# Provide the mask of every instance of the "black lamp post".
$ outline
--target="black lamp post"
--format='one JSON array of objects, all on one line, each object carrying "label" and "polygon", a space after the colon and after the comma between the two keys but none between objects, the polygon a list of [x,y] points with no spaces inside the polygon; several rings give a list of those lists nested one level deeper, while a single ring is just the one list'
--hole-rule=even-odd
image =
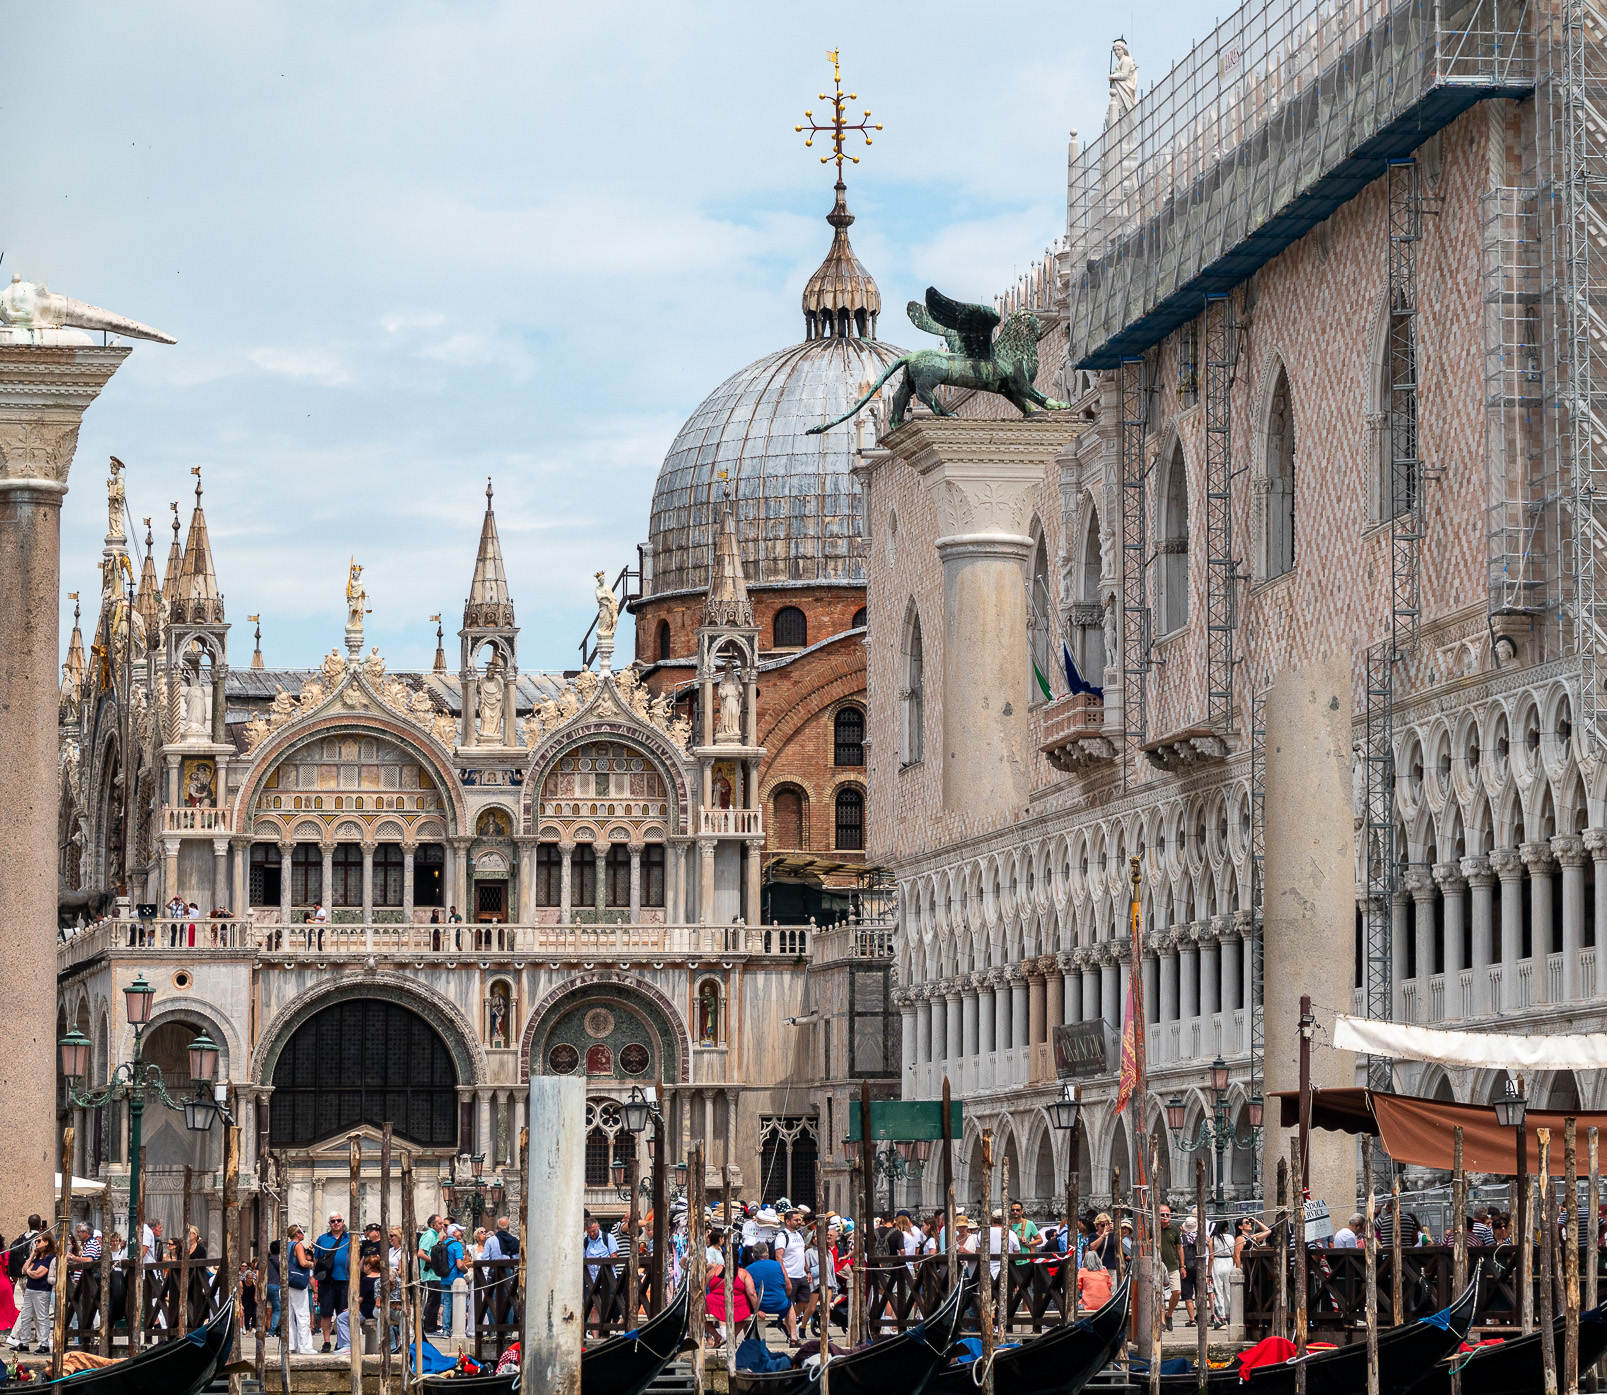
[{"label": "black lamp post", "polygon": [[460,1204],[467,1229],[471,1232],[480,1221],[500,1208],[505,1195],[505,1186],[500,1176],[494,1175],[489,1178],[484,1176],[485,1154],[479,1153],[469,1157],[471,1175],[467,1181],[458,1181],[446,1188],[448,1211]]},{"label": "black lamp post", "polygon": [[149,1021],[155,991],[140,972],[124,992],[127,1019],[135,1034],[133,1059],[111,1070],[106,1088],[98,1092],[79,1088],[90,1069],[91,1042],[75,1027],[58,1042],[60,1067],[71,1103],[83,1108],[98,1108],[111,1101],[125,1099],[129,1102],[130,1168],[129,1229],[130,1245],[137,1247],[141,1241],[135,1230],[140,1190],[140,1155],[146,1092],[151,1091],[164,1106],[184,1114],[188,1130],[206,1133],[219,1115],[232,1122],[226,1107],[214,1099],[211,1092],[217,1077],[219,1049],[204,1030],[193,1040],[188,1050],[190,1075],[197,1088],[196,1095],[179,1101],[167,1093],[160,1066],[142,1061],[143,1035]]},{"label": "black lamp post", "polygon": [[1499,1126],[1514,1128],[1516,1142],[1513,1215],[1514,1219],[1513,1239],[1516,1247],[1517,1267],[1517,1294],[1520,1299],[1528,1290],[1529,1252],[1531,1240],[1526,1212],[1528,1167],[1526,1117],[1526,1099],[1522,1090],[1521,1078],[1515,1082],[1509,1077],[1503,1097],[1493,1105]]},{"label": "black lamp post", "polygon": [[1215,1153],[1215,1204],[1220,1208],[1224,1203],[1224,1175],[1225,1155],[1230,1144],[1236,1151],[1251,1151],[1257,1147],[1263,1118],[1263,1101],[1259,1095],[1251,1098],[1247,1107],[1250,1135],[1241,1139],[1235,1126],[1228,1119],[1227,1107],[1228,1103],[1229,1067],[1219,1056],[1210,1064],[1209,1077],[1214,1098],[1212,1117],[1202,1120],[1194,1137],[1186,1140],[1182,1135],[1188,1109],[1180,1096],[1173,1095],[1165,1107],[1167,1127],[1173,1132],[1176,1144],[1182,1151],[1192,1153],[1211,1147]]}]

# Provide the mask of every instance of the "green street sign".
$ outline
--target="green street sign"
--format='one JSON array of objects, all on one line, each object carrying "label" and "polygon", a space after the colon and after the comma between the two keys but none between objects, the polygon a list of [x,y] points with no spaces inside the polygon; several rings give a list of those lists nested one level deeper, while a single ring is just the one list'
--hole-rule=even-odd
[{"label": "green street sign", "polygon": [[[878,1141],[918,1140],[942,1140],[942,1105],[940,1100],[889,1100],[872,1102],[871,1138]],[[963,1131],[963,1101],[951,1100],[951,1136],[958,1142]],[[858,1101],[851,1101],[848,1140],[856,1142],[861,1139],[860,1105]]]}]

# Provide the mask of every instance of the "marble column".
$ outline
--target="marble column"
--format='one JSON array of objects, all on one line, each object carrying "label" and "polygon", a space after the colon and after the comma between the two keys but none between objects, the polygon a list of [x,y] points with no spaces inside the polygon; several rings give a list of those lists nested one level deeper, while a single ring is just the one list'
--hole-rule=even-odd
[{"label": "marble column", "polygon": [[1202,1022],[1202,1049],[1206,1055],[1228,1055],[1231,1049],[1227,1041],[1228,1032],[1226,1022],[1221,1022],[1213,1033],[1213,1023],[1219,1019],[1221,1007],[1219,994],[1220,984],[1219,945],[1217,939],[1208,937],[1199,942],[1198,951],[1199,1016]]},{"label": "marble column", "polygon": [[1607,864],[1607,828],[1590,828],[1582,836],[1594,862],[1594,895],[1591,909],[1592,921],[1592,954],[1597,962],[1594,972],[1594,993],[1600,993],[1603,980],[1600,963],[1601,956],[1600,941],[1603,926],[1607,926]]},{"label": "marble column", "polygon": [[1465,1008],[1467,1014],[1477,1017],[1488,1015],[1492,1010],[1490,999],[1489,966],[1492,962],[1492,887],[1495,877],[1486,858],[1474,856],[1461,858],[1460,871],[1470,889],[1469,902],[1471,941],[1470,969],[1472,978],[1471,997]]},{"label": "marble column", "polygon": [[1518,971],[1522,947],[1522,860],[1517,848],[1496,848],[1489,854],[1489,863],[1501,881],[1500,955],[1502,969],[1499,1003],[1495,1004],[1496,1011],[1505,1013],[1516,1010],[1519,1004]]},{"label": "marble column", "polygon": [[[415,892],[415,863],[416,847],[412,844],[404,844],[402,848],[403,858],[402,916],[404,923],[411,924],[413,915]],[[522,888],[525,880],[521,878]]]},{"label": "marble column", "polygon": [[919,1068],[931,1065],[936,1054],[933,1048],[934,1024],[933,1006],[928,988],[922,985],[914,1000],[915,1027],[914,1032],[914,1061]]},{"label": "marble column", "polygon": [[372,922],[373,894],[373,857],[376,845],[366,841],[361,844],[362,862],[362,914],[365,925]]},{"label": "marble column", "polygon": [[214,863],[211,892],[213,904],[210,908],[203,907],[203,917],[209,914],[210,910],[228,907],[229,901],[228,884],[228,838],[214,838],[212,842],[214,857]]},{"label": "marble column", "polygon": [[245,1177],[253,1175],[256,1168],[258,1128],[258,1106],[256,1089],[253,1085],[243,1084],[236,1087],[236,1097],[239,1113],[240,1136],[239,1159],[240,1176]]},{"label": "marble column", "polygon": [[452,846],[455,905],[465,922],[472,922],[474,918],[472,902],[473,892],[470,882],[468,863],[468,839],[461,837],[453,841]]},{"label": "marble column", "polygon": [[492,1120],[491,1101],[492,1091],[486,1087],[481,1087],[476,1090],[477,1106],[476,1122],[477,1142],[476,1152],[483,1154],[488,1161],[494,1156],[494,1138],[491,1125]]},{"label": "marble column", "polygon": [[982,980],[978,985],[978,1054],[984,1056],[992,1054],[997,1050],[995,1014],[997,1001],[991,976],[978,976]]},{"label": "marble column", "polygon": [[560,842],[560,897],[559,924],[572,924],[573,855],[575,850],[575,844],[571,842]]},{"label": "marble column", "polygon": [[962,1030],[960,1055],[968,1058],[980,1054],[980,993],[973,978],[962,979],[961,997],[962,1001]]},{"label": "marble column", "polygon": [[1242,997],[1242,960],[1244,956],[1245,942],[1238,934],[1224,933],[1219,942],[1220,958],[1220,976],[1219,999],[1221,1009],[1225,1016],[1247,1006],[1247,999]]},{"label": "marble column", "polygon": [[[1256,977],[1257,931],[1253,914],[1248,911],[1240,911],[1233,914],[1233,924],[1238,933],[1240,974],[1238,1006],[1246,1014],[1245,1037],[1245,1050],[1249,1045],[1249,1015],[1256,1001]],[[1261,963],[1263,980],[1265,975],[1264,937],[1260,942],[1262,955]]]},{"label": "marble column", "polygon": [[1562,916],[1561,939],[1562,965],[1562,994],[1564,1001],[1576,1001],[1581,997],[1580,958],[1584,945],[1584,864],[1587,854],[1583,839],[1577,835],[1560,835],[1551,840],[1552,853],[1561,869],[1562,887]]},{"label": "marble column", "polygon": [[1002,1053],[1010,1050],[1014,1039],[1012,1029],[1014,980],[1019,976],[1019,970],[1013,967],[996,973],[993,980],[994,996],[994,1035],[993,1050]]},{"label": "marble column", "polygon": [[1099,979],[1098,1012],[1110,1030],[1119,1034],[1122,1028],[1122,1014],[1124,1010],[1124,995],[1119,991],[1126,974],[1126,960],[1118,961],[1117,957],[1107,949],[1099,962]]},{"label": "marble column", "polygon": [[951,980],[946,986],[946,1019],[944,1060],[956,1064],[966,1053],[965,997]]},{"label": "marble column", "polygon": [[1550,1002],[1548,957],[1556,948],[1556,932],[1552,923],[1552,902],[1551,879],[1556,865],[1549,843],[1536,841],[1523,843],[1518,850],[1529,873],[1531,920],[1531,950],[1530,1007]]},{"label": "marble column", "polygon": [[1031,1034],[1029,981],[1023,965],[1011,965],[1009,973],[1009,991],[1010,1013],[1008,1034],[1005,1040],[1011,1049],[1026,1048],[1034,1039]]},{"label": "marble column", "polygon": [[[1163,948],[1159,958],[1159,1007],[1158,1020],[1163,1026],[1178,1021],[1180,1008],[1179,959],[1175,946],[1169,944]],[[1162,1038],[1164,1043],[1166,1035],[1163,1031]],[[1164,1044],[1161,1053],[1165,1057]]]},{"label": "marble column", "polygon": [[1392,958],[1391,979],[1392,1001],[1392,1021],[1407,1021],[1404,1006],[1404,989],[1407,978],[1407,936],[1409,932],[1409,907],[1411,903],[1410,893],[1405,889],[1395,892],[1391,899],[1391,940]]},{"label": "marble column", "polygon": [[901,1019],[901,1035],[903,1098],[917,1098],[916,1073],[920,1064],[920,1043],[917,1028],[917,1004],[906,990],[896,990],[893,996],[893,1005],[898,1009]]},{"label": "marble column", "polygon": [[287,924],[291,921],[292,911],[292,883],[295,842],[280,842],[279,847],[281,856],[280,911],[280,922]]},{"label": "marble column", "polygon": [[629,845],[630,867],[630,919],[632,924],[641,923],[641,864],[643,844],[633,843]]},{"label": "marble column", "polygon": [[1180,939],[1178,947],[1179,999],[1178,1015],[1180,1021],[1186,1023],[1200,1015],[1200,992],[1199,985],[1200,969],[1198,947],[1190,932],[1188,937]]},{"label": "marble column", "polygon": [[320,848],[322,857],[320,890],[317,899],[327,910],[332,904],[332,888],[333,884],[332,863],[334,844],[330,842],[320,842]]},{"label": "marble column", "polygon": [[1414,867],[1403,879],[1403,885],[1413,900],[1413,933],[1415,944],[1416,1023],[1427,1025],[1431,1020],[1431,980],[1435,967],[1435,908],[1436,890],[1432,877],[1423,869]]},{"label": "marble column", "polygon": [[1470,1005],[1463,999],[1461,984],[1462,971],[1470,966],[1463,963],[1463,956],[1467,882],[1461,877],[1458,862],[1434,864],[1433,875],[1440,888],[1444,906],[1443,928],[1444,954],[1444,1014],[1447,1019],[1459,1020],[1469,1015]]},{"label": "marble column", "polygon": [[[1082,972],[1077,950],[1063,951],[1054,957],[1062,982],[1062,1003],[1060,1022],[1069,1025],[1083,1021],[1083,1000]],[[1051,980],[1051,997],[1053,994],[1053,980]],[[1055,1016],[1051,1007],[1051,1019]],[[1051,1020],[1051,1038],[1053,1024]]]},{"label": "marble column", "polygon": [[697,843],[699,858],[698,899],[697,918],[699,924],[707,925],[711,923],[714,889],[714,861],[716,840],[712,838],[698,838]]},{"label": "marble column", "polygon": [[1062,1024],[1065,997],[1063,971],[1056,955],[1044,955],[1039,961],[1044,983],[1044,1012],[1041,1039],[1044,1043],[1052,1043],[1055,1028]]},{"label": "marble column", "polygon": [[1086,950],[1081,969],[1081,982],[1082,1004],[1081,1021],[1089,1022],[1103,1018],[1102,998],[1103,966],[1096,949],[1091,947]]}]

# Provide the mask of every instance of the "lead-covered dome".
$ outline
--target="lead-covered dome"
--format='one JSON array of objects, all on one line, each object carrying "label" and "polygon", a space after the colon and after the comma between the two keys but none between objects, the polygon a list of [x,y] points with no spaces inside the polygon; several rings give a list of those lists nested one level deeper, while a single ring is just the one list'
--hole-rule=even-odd
[{"label": "lead-covered dome", "polygon": [[851,221],[840,184],[829,222],[835,231],[830,252],[804,293],[807,340],[759,359],[730,377],[704,400],[679,432],[663,462],[654,491],[649,533],[654,555],[650,596],[706,588],[726,483],[733,493],[739,549],[749,585],[864,584],[863,508],[859,485],[853,476],[855,432],[852,422],[814,436],[807,429],[844,413],[903,351],[873,338],[880,293],[849,247],[847,229]]}]

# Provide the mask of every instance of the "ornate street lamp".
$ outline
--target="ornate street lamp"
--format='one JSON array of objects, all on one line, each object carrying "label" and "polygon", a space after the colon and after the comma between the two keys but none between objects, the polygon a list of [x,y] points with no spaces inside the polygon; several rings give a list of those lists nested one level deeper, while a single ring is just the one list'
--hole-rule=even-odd
[{"label": "ornate street lamp", "polygon": [[1058,1130],[1069,1131],[1075,1127],[1079,1117],[1081,1106],[1081,1101],[1073,1085],[1068,1084],[1063,1087],[1062,1098],[1050,1104],[1048,1111],[1053,1126]]},{"label": "ornate street lamp", "polygon": [[143,1034],[149,1023],[155,991],[140,972],[124,991],[127,1020],[134,1030],[134,1058],[111,1069],[106,1087],[98,1092],[81,1088],[90,1071],[91,1043],[74,1027],[58,1042],[59,1062],[70,1103],[83,1108],[99,1108],[116,1099],[129,1101],[129,1235],[133,1244],[140,1243],[136,1225],[139,1202],[143,1114],[148,1091],[166,1107],[184,1114],[187,1130],[206,1133],[219,1116],[232,1123],[227,1107],[214,1098],[213,1087],[217,1077],[218,1048],[204,1030],[192,1041],[188,1053],[191,1078],[197,1090],[193,1096],[178,1100],[168,1093],[160,1066],[143,1061]]},{"label": "ornate street lamp", "polygon": [[1238,1151],[1252,1151],[1258,1146],[1263,1117],[1263,1099],[1258,1094],[1247,1102],[1249,1136],[1242,1138],[1228,1117],[1229,1066],[1218,1056],[1209,1066],[1209,1079],[1214,1097],[1212,1116],[1202,1119],[1194,1138],[1186,1139],[1181,1136],[1187,1119],[1187,1105],[1180,1096],[1173,1095],[1165,1105],[1166,1126],[1173,1134],[1178,1148],[1185,1152],[1197,1152],[1207,1148],[1214,1149],[1216,1160],[1215,1204],[1219,1207],[1224,1204],[1225,1155],[1229,1146]]},{"label": "ornate street lamp", "polygon": [[643,1096],[639,1087],[632,1086],[630,1098],[620,1107],[625,1128],[633,1134],[639,1134],[647,1129],[653,1108],[652,1103]]}]

